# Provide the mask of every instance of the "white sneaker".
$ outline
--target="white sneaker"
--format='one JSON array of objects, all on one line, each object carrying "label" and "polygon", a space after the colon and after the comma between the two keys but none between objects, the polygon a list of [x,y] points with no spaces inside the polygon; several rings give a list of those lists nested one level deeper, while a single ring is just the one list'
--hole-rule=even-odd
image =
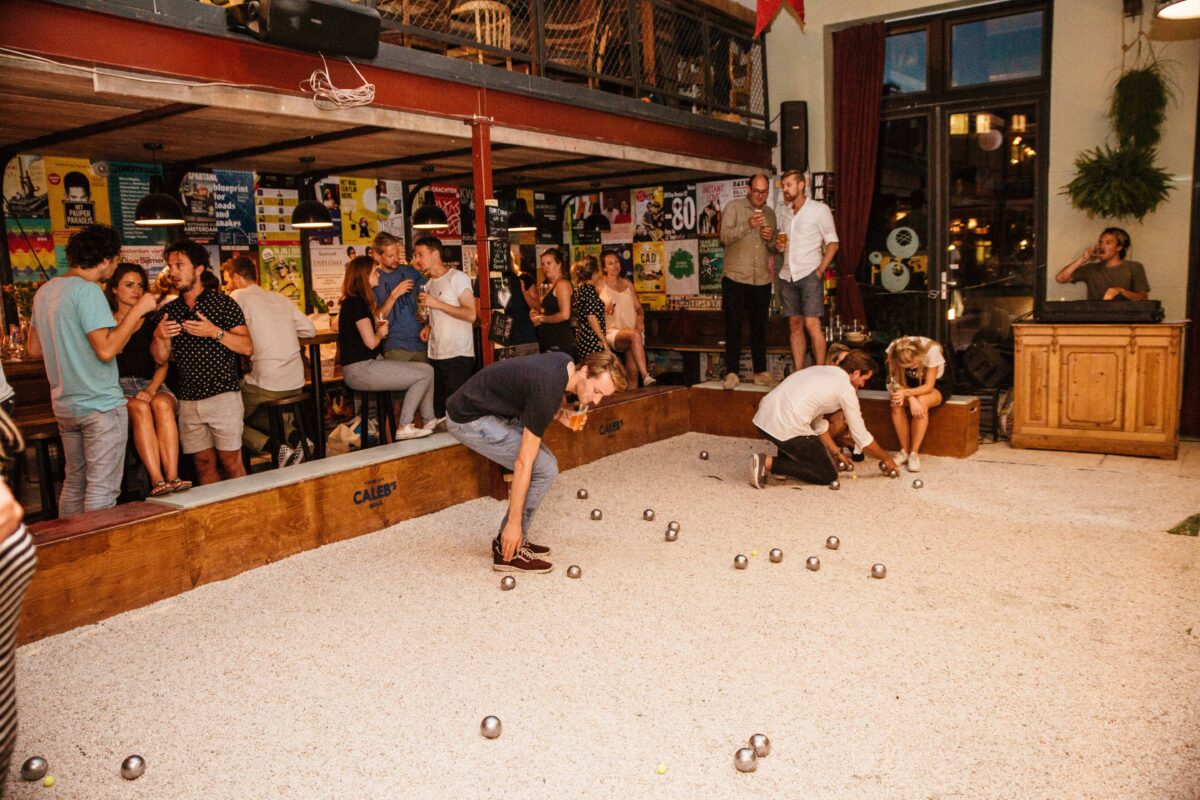
[{"label": "white sneaker", "polygon": [[296,452],[303,452],[300,448],[293,449],[288,444],[284,443],[279,446],[277,462],[280,469],[289,465],[294,457]]},{"label": "white sneaker", "polygon": [[[286,466],[290,466],[302,463],[305,461],[305,447],[299,445],[293,449],[293,452],[290,458],[286,464]],[[311,440],[306,440],[305,443],[310,450],[314,447]]]},{"label": "white sneaker", "polygon": [[447,417],[443,416],[441,417],[436,417],[425,423],[422,428],[426,430],[433,431],[440,425],[444,424]]},{"label": "white sneaker", "polygon": [[418,428],[411,423],[407,423],[398,427],[395,432],[395,440],[418,438],[430,435],[433,433],[432,428]]},{"label": "white sneaker", "polygon": [[896,454],[894,458],[894,462],[899,466],[905,464],[909,457],[908,453],[902,450]]},{"label": "white sneaker", "polygon": [[643,387],[649,387],[654,385],[657,383],[656,379],[652,376],[648,376],[643,379]]},{"label": "white sneaker", "polygon": [[777,384],[770,372],[761,372],[754,375],[754,384],[758,386],[769,387],[775,387]]},{"label": "white sneaker", "polygon": [[723,387],[727,390],[732,390],[737,386],[740,380],[737,374],[730,372],[725,377],[723,381]]},{"label": "white sneaker", "polygon": [[911,472],[919,472],[921,468],[920,459],[918,453],[913,453],[908,455],[906,462],[908,471]]}]

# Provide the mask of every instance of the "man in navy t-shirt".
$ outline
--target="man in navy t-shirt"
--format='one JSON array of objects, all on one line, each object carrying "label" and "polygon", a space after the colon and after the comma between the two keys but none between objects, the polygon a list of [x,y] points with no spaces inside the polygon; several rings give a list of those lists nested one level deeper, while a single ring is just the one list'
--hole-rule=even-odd
[{"label": "man in navy t-shirt", "polygon": [[389,332],[383,344],[384,358],[406,361],[427,362],[427,344],[421,340],[420,333],[425,324],[417,319],[418,294],[427,281],[415,268],[403,262],[403,243],[396,236],[381,231],[374,239],[372,248],[379,266],[379,285],[373,290],[377,317],[388,320]]},{"label": "man in navy t-shirt", "polygon": [[461,443],[513,472],[508,508],[493,546],[493,566],[496,571],[549,572],[553,565],[541,557],[549,554],[549,548],[528,541],[529,527],[536,510],[558,474],[557,460],[541,441],[548,426],[555,419],[572,431],[581,429],[583,420],[575,418],[576,426],[571,425],[575,410],[566,406],[566,394],[575,394],[580,411],[625,388],[627,381],[622,364],[609,352],[591,354],[577,366],[566,353],[553,352],[505,360],[491,365],[474,375],[447,400],[447,430]]}]

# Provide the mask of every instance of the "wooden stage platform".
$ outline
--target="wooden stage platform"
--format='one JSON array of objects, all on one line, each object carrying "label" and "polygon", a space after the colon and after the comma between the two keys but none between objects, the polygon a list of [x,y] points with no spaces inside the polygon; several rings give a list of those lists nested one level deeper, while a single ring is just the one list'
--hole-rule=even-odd
[{"label": "wooden stage platform", "polygon": [[[38,568],[26,598],[17,643],[23,644],[110,617],[326,544],[363,535],[503,489],[486,460],[456,442],[449,434],[436,434],[193,489],[186,493],[30,526],[38,549]],[[622,451],[692,431],[731,436],[756,436],[750,421],[762,392],[716,390],[700,387],[656,387],[627,392],[591,410],[586,428],[576,435],[555,423],[545,439],[564,470]],[[869,428],[884,441],[892,432],[868,417]],[[975,435],[978,429],[978,406],[975,400]],[[941,426],[934,422],[929,442]]]}]

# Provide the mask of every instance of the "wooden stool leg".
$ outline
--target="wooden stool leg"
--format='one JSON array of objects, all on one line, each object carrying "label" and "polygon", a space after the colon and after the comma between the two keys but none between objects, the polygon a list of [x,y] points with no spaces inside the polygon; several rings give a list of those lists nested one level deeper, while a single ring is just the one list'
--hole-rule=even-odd
[{"label": "wooden stool leg", "polygon": [[369,429],[371,392],[364,391],[358,393],[360,398],[360,449],[367,449],[369,446]]},{"label": "wooden stool leg", "polygon": [[300,441],[299,445],[302,449],[305,461],[312,461],[313,453],[313,449],[310,445],[307,429],[307,424],[304,418],[304,407],[306,404],[299,403],[292,406],[293,423],[298,433]]},{"label": "wooden stool leg", "polygon": [[273,468],[277,469],[281,466],[279,462],[279,450],[282,443],[282,435],[281,412],[279,408],[271,405],[268,409],[269,438],[268,442],[269,454]]},{"label": "wooden stool leg", "polygon": [[35,448],[39,478],[39,487],[43,513],[47,515],[49,519],[55,519],[59,516],[49,448],[51,443],[50,439],[39,439],[35,444]]}]

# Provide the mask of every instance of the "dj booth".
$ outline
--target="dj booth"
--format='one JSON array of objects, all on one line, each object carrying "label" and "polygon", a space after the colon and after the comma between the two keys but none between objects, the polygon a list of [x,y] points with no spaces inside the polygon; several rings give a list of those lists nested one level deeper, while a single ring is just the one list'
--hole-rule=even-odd
[{"label": "dj booth", "polygon": [[1178,425],[1182,391],[1182,352],[1186,322],[1162,322],[1161,306],[1155,301],[1133,302],[1082,302],[1044,303],[1037,314],[1038,322],[1014,325],[1015,357],[1013,447],[1177,458]]}]

